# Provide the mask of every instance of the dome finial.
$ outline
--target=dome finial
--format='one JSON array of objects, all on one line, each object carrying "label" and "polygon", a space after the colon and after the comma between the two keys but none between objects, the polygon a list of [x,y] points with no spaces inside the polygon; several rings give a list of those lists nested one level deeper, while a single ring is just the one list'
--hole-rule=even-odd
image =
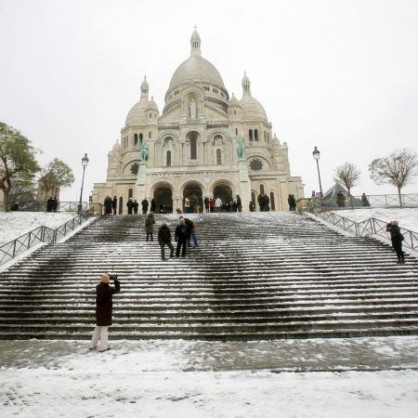
[{"label": "dome finial", "polygon": [[192,34],[190,42],[191,44],[191,54],[201,54],[200,46],[201,44],[201,39],[197,31],[197,27],[195,25],[194,27],[194,31]]},{"label": "dome finial", "polygon": [[251,84],[249,79],[246,73],[246,71],[244,71],[244,76],[242,80],[243,94],[247,94],[251,95],[250,86]]},{"label": "dome finial", "polygon": [[141,97],[148,96],[149,90],[149,85],[146,79],[146,75],[145,74],[144,79],[141,85]]}]

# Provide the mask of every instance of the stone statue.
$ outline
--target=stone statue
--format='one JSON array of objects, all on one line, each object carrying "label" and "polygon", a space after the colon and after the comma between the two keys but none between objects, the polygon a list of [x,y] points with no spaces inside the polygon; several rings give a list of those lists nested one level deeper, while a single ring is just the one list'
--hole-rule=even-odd
[{"label": "stone statue", "polygon": [[149,155],[149,150],[148,146],[145,142],[143,143],[142,144],[140,150],[141,160],[145,162],[148,161]]},{"label": "stone statue", "polygon": [[244,143],[244,139],[242,137],[238,137],[237,140],[237,146],[236,151],[237,149],[237,154],[240,159],[244,157],[245,147]]}]

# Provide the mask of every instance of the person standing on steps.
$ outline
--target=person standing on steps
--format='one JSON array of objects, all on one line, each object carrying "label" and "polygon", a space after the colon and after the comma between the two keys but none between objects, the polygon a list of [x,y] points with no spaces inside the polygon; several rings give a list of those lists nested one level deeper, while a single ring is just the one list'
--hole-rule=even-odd
[{"label": "person standing on steps", "polygon": [[[112,301],[113,294],[120,292],[120,283],[117,275],[111,274],[101,274],[100,281],[96,288],[96,326],[91,340],[90,349],[92,350],[96,349],[101,352],[105,351],[109,349],[108,342],[108,327],[112,325],[113,302]],[[110,286],[110,281],[114,280],[114,287]]]},{"label": "person standing on steps", "polygon": [[402,241],[404,240],[404,236],[402,234],[398,225],[398,221],[394,220],[389,223],[386,228],[387,231],[390,232],[392,246],[396,253],[398,260],[398,264],[404,264],[405,260],[404,253],[402,249]]},{"label": "person standing on steps", "polygon": [[147,199],[145,198],[144,198],[141,203],[142,207],[142,214],[147,214],[148,210],[148,208],[149,204]]},{"label": "person standing on steps", "polygon": [[187,243],[190,233],[189,228],[185,222],[185,219],[182,217],[180,217],[180,222],[175,231],[175,239],[177,243],[176,252],[176,257],[179,257],[180,253],[180,250],[182,250],[182,257],[185,257],[186,253]]},{"label": "person standing on steps", "polygon": [[113,215],[116,215],[117,207],[117,198],[115,195],[112,200],[112,207]]},{"label": "person standing on steps", "polygon": [[156,202],[154,198],[151,201],[150,211],[154,213],[156,212]]},{"label": "person standing on steps", "polygon": [[199,247],[197,235],[196,237],[196,228],[193,221],[192,220],[188,218],[185,218],[182,215],[179,219],[184,218],[185,223],[188,226],[189,230],[189,235],[187,241],[188,247],[191,247],[190,240],[193,239],[194,247]]},{"label": "person standing on steps", "polygon": [[146,240],[147,243],[150,238],[150,241],[153,241],[154,226],[155,222],[154,213],[150,212],[147,216],[146,220],[145,220]]},{"label": "person standing on steps", "polygon": [[165,253],[165,248],[166,244],[169,247],[170,251],[170,258],[172,258],[174,254],[174,248],[171,242],[171,233],[169,228],[166,223],[167,222],[163,220],[162,225],[159,229],[158,234],[158,241],[161,248],[161,259],[166,262]]}]

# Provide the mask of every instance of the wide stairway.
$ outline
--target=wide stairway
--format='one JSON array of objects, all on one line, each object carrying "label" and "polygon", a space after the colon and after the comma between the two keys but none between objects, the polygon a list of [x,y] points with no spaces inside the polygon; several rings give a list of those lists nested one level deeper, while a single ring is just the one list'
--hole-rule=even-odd
[{"label": "wide stairway", "polygon": [[[45,247],[0,275],[0,339],[89,339],[94,328],[95,288],[102,272],[118,273],[123,291],[114,296],[114,324],[111,329],[111,339],[156,339],[167,338],[228,340],[405,335],[418,335],[418,260],[408,256],[405,265],[397,265],[392,248],[371,239],[347,237],[328,228],[321,223],[295,213],[253,213],[249,214],[226,214],[188,215],[195,221],[201,241],[200,248],[191,248],[184,259],[161,260],[156,235],[153,242],[145,242],[144,216],[119,216],[103,217],[64,243]],[[168,214],[165,218],[173,232],[178,216]],[[162,215],[157,215],[156,231],[161,223]]]}]

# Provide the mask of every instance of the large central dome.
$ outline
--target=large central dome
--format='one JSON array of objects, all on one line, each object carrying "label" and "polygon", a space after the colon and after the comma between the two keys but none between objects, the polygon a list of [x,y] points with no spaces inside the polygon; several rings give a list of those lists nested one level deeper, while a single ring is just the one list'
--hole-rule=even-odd
[{"label": "large central dome", "polygon": [[179,86],[190,83],[209,83],[225,90],[225,87],[222,78],[215,66],[201,56],[200,45],[201,42],[200,37],[196,30],[192,33],[191,42],[191,56],[178,67],[174,73],[171,79],[168,91],[170,91]]}]

